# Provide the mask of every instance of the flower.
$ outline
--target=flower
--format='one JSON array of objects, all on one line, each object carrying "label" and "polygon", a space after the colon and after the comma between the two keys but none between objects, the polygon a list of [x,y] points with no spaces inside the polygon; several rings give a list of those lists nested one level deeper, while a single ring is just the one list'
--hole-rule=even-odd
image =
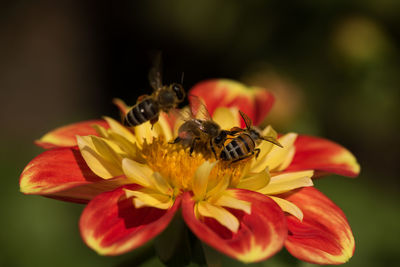
[{"label": "flower", "polygon": [[[234,163],[214,160],[212,154],[196,153],[189,157],[188,150],[178,145],[168,143],[176,134],[177,125],[169,125],[166,114],[162,114],[153,129],[148,122],[131,129],[126,128],[114,119],[106,117],[102,120],[82,122],[57,129],[47,134],[35,143],[45,148],[50,148],[31,161],[21,174],[20,183],[21,191],[26,194],[36,194],[73,202],[88,203],[83,212],[79,224],[82,237],[88,246],[103,255],[115,255],[127,252],[141,245],[161,233],[179,211],[187,225],[198,238],[217,250],[244,262],[255,262],[269,258],[285,246],[290,253],[301,260],[322,264],[338,264],[347,261],[354,253],[354,239],[349,225],[342,211],[324,195],[313,187],[312,176],[333,173],[354,177],[359,173],[359,166],[351,153],[339,145],[324,139],[290,133],[280,136],[269,126],[263,130],[263,134],[277,137],[283,149],[265,141],[259,146],[260,153],[257,159],[253,157]],[[258,88],[249,91],[242,85],[232,81],[215,81],[199,83],[190,93],[203,98],[215,121],[226,129],[239,125],[238,108],[245,111],[258,123],[273,101],[272,96]],[[125,113],[128,107],[118,99],[116,105]],[[220,97],[220,106],[216,105],[213,96]]]}]

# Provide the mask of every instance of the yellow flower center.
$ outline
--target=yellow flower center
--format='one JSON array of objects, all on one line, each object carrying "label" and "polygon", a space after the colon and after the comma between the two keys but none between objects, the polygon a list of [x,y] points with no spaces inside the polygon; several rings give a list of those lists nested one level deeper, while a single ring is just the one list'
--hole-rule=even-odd
[{"label": "yellow flower center", "polygon": [[[189,153],[189,149],[184,149],[179,145],[167,143],[162,137],[153,139],[151,143],[143,142],[142,155],[146,162],[146,163],[152,170],[161,174],[163,178],[168,180],[172,186],[186,190],[191,190],[193,182],[194,175],[199,166],[203,164],[207,160],[211,162],[215,162],[214,156],[201,153],[193,152],[191,156]],[[214,184],[218,182],[220,178],[228,175],[230,178],[230,185],[234,186],[239,183],[239,181],[244,169],[249,161],[247,159],[234,163],[220,161],[219,160],[211,172],[209,179],[209,183]]]},{"label": "yellow flower center", "polygon": [[[150,206],[166,210],[172,206],[176,197],[184,191],[192,191],[196,206],[196,216],[213,217],[233,231],[237,231],[238,223],[224,207],[240,209],[250,213],[250,204],[235,197],[234,191],[226,190],[230,188],[238,188],[254,191],[271,196],[283,210],[301,219],[303,214],[300,209],[288,201],[273,196],[305,186],[312,186],[311,178],[313,174],[313,170],[287,173],[280,173],[290,164],[295,151],[294,142],[297,135],[290,133],[280,137],[279,141],[284,148],[275,146],[269,142],[264,142],[259,145],[260,152],[258,158],[249,157],[234,163],[221,160],[217,161],[210,149],[204,149],[191,155],[188,148],[184,148],[178,144],[169,144],[167,140],[173,140],[173,136],[167,123],[162,120],[152,128],[149,122],[136,127],[133,131],[125,127],[113,119],[105,117],[111,129],[106,129],[100,126],[95,127],[99,136],[77,136],[77,141],[82,155],[89,167],[95,174],[104,179],[111,179],[117,177],[127,177],[121,183],[134,183],[143,186],[138,190],[132,190],[126,189],[126,197],[132,197],[135,207]],[[270,126],[263,130],[263,135],[277,137],[276,133]]]}]

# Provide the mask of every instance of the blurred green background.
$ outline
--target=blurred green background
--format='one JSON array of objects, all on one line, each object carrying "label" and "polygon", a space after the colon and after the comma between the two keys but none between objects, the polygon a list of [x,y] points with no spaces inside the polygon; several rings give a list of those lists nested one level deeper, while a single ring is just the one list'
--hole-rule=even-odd
[{"label": "blurred green background", "polygon": [[[343,209],[352,227],[356,241],[355,255],[345,266],[395,266],[400,261],[399,164],[400,37],[400,0],[333,1],[183,1],[35,1],[1,1],[0,8],[0,69],[1,175],[0,266],[130,266],[130,259],[135,258],[142,266],[160,266],[158,259],[147,257],[152,251],[145,248],[117,257],[101,257],[84,245],[79,235],[78,222],[83,206],[19,193],[18,178],[25,165],[43,150],[33,145],[33,141],[52,129],[65,124],[108,115],[117,118],[118,113],[111,103],[112,97],[120,97],[130,104],[135,103],[137,96],[149,91],[147,73],[151,65],[149,54],[156,49],[163,52],[165,82],[178,81],[185,72],[184,86],[188,88],[202,80],[210,78],[231,78],[252,85],[262,86],[274,92],[277,102],[266,122],[271,123],[281,132],[294,131],[301,133],[321,136],[334,140],[348,148],[357,156],[362,168],[361,175],[356,179],[333,176],[315,181],[316,186]],[[275,258],[253,266],[312,266],[289,259],[284,251]],[[242,264],[225,259],[226,264],[238,267]]]}]

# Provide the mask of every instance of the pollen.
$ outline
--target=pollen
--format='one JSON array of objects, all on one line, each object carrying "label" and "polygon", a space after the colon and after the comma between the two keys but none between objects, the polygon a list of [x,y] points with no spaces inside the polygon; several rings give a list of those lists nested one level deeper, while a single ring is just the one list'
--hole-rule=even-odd
[{"label": "pollen", "polygon": [[[215,158],[211,153],[207,154],[194,151],[190,156],[189,149],[176,144],[170,144],[162,138],[156,138],[150,143],[144,142],[142,149],[142,155],[149,167],[156,172],[159,172],[172,186],[185,190],[191,190],[195,172],[200,165],[206,161],[215,162]],[[230,177],[230,185],[233,187],[238,183],[244,170],[248,164],[248,159],[234,163],[226,162],[222,161],[218,161],[211,173],[209,177],[209,183],[219,182],[217,181],[225,176]]]}]

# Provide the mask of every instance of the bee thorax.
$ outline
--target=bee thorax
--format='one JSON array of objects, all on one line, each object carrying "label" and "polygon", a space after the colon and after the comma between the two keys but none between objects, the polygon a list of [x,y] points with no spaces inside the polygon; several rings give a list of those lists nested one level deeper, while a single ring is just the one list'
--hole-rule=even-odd
[{"label": "bee thorax", "polygon": [[158,95],[157,100],[160,106],[163,110],[172,108],[175,104],[175,97],[176,99],[175,93],[169,90],[161,90]]}]

